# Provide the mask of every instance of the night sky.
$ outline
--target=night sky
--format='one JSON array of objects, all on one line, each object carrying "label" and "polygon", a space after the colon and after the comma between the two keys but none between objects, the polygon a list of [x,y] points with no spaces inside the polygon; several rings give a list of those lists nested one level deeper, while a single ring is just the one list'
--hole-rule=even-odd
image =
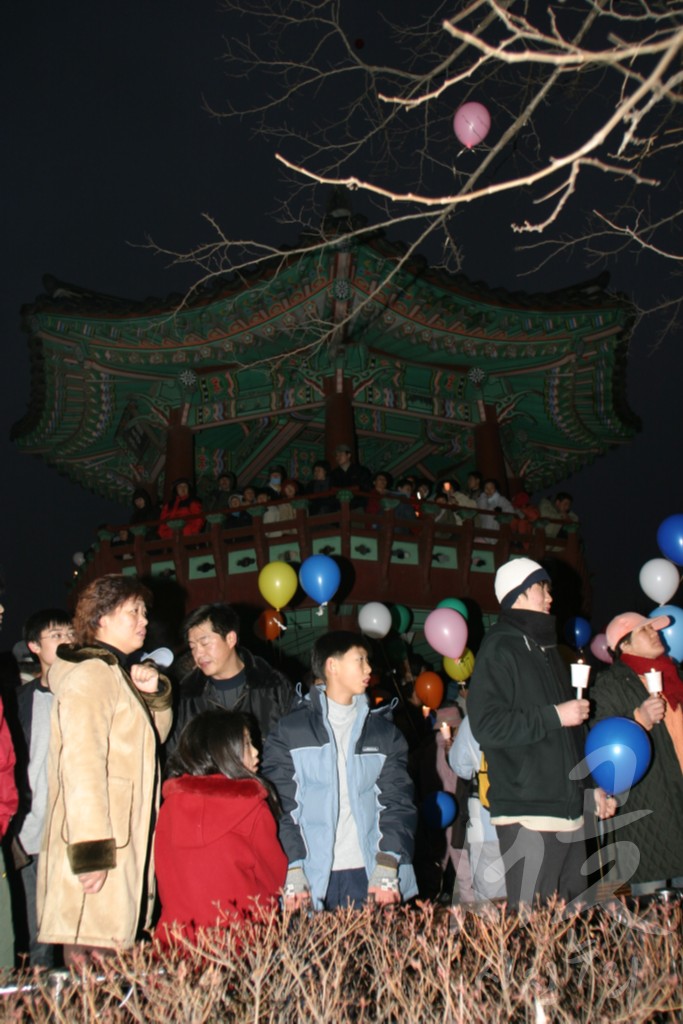
[{"label": "night sky", "polygon": [[[20,330],[19,309],[41,294],[43,273],[96,291],[136,299],[185,290],[193,281],[191,273],[140,247],[149,235],[166,247],[183,249],[208,237],[200,215],[210,212],[233,237],[255,237],[274,244],[295,242],[296,230],[279,222],[276,214],[286,183],[274,161],[275,144],[253,133],[248,123],[212,119],[203,108],[203,99],[220,108],[230,88],[222,66],[223,37],[245,28],[206,0],[124,0],[94,3],[72,0],[65,4],[24,0],[5,11],[1,63],[3,115],[3,233],[1,450],[5,484],[0,561],[5,575],[3,648],[13,646],[26,616],[38,607],[65,603],[65,584],[72,572],[72,554],[89,546],[99,522],[126,521],[128,509],[87,494],[40,461],[24,455],[9,440],[10,427],[25,415],[29,399],[28,341]],[[655,530],[665,515],[683,511],[683,475],[681,471],[680,329],[662,339],[665,318],[654,316],[643,322],[633,337],[629,358],[628,403],[645,424],[640,436],[556,487],[573,492],[594,577],[594,630],[600,631],[609,617],[629,607],[647,613],[653,605],[640,591],[637,572],[647,559],[659,556]],[[648,305],[675,289],[673,264],[627,257],[589,268],[575,255],[527,277],[516,276],[529,262],[513,252],[520,240],[509,233],[510,200],[475,207],[461,220],[466,276],[512,290],[539,291],[569,286],[609,268],[612,286]],[[361,3],[355,0],[344,9],[358,17],[354,32],[368,47],[381,49],[381,39]],[[592,203],[598,199],[584,192],[578,201]]]}]

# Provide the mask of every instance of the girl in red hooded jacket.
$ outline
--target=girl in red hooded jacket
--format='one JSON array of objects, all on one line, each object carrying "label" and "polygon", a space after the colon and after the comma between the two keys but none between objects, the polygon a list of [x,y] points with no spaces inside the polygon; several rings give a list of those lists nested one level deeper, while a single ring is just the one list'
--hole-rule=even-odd
[{"label": "girl in red hooded jacket", "polygon": [[244,714],[217,709],[200,713],[186,725],[170,760],[155,834],[155,865],[162,911],[155,935],[166,945],[181,938],[195,940],[199,928],[227,927],[273,909],[286,879],[287,859],[278,841],[275,815],[278,811],[276,797],[268,783],[256,777],[259,755],[251,740],[248,719]]}]

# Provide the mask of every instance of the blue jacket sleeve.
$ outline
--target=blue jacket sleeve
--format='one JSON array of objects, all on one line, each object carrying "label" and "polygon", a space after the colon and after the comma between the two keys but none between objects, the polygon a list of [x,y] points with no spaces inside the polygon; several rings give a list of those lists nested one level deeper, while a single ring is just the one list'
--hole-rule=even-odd
[{"label": "blue jacket sleeve", "polygon": [[379,810],[380,851],[396,855],[400,863],[407,864],[412,863],[414,847],[414,838],[417,825],[417,812],[414,802],[414,787],[408,771],[408,745],[399,730],[387,722],[388,730],[386,757],[378,781],[380,812]]},{"label": "blue jacket sleeve", "polygon": [[290,864],[299,861],[303,861],[306,855],[306,846],[299,823],[300,808],[297,799],[294,765],[285,729],[281,721],[269,735],[266,741],[261,769],[263,775],[275,786],[282,809],[282,813],[278,822],[278,837]]}]

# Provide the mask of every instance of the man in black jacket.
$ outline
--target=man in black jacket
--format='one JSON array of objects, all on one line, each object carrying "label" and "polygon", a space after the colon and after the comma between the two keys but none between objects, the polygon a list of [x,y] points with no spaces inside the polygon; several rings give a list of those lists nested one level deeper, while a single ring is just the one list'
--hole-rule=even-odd
[{"label": "man in black jacket", "polygon": [[[492,821],[496,828],[505,865],[508,900],[511,905],[547,899],[556,893],[567,901],[577,897],[586,889],[586,878],[580,873],[586,859],[583,838],[583,786],[570,776],[582,759],[582,728],[589,715],[589,700],[573,698],[568,673],[557,650],[555,619],[551,614],[550,576],[542,566],[528,558],[516,558],[501,566],[496,575],[495,592],[501,607],[500,617],[485,638],[476,661],[467,703],[473,733],[487,758],[490,782],[489,798]],[[596,790],[596,814],[607,818],[615,813],[616,803],[601,790]]]},{"label": "man in black jacket", "polygon": [[[368,494],[372,488],[372,476],[369,470],[354,460],[351,446],[345,442],[336,446],[335,453],[336,466],[330,471],[329,482],[332,489],[353,489]],[[364,509],[366,505],[366,499],[359,497],[354,497],[351,502],[351,507]]]},{"label": "man in black jacket", "polygon": [[181,682],[179,703],[170,740],[166,750],[173,749],[185,724],[199,712],[216,707],[243,712],[251,716],[259,732],[252,734],[257,741],[263,741],[282,715],[288,712],[292,701],[293,689],[289,679],[263,659],[253,655],[245,648],[238,646],[240,624],[237,613],[231,606],[220,603],[202,605],[188,616],[184,624],[184,632],[196,666]]}]

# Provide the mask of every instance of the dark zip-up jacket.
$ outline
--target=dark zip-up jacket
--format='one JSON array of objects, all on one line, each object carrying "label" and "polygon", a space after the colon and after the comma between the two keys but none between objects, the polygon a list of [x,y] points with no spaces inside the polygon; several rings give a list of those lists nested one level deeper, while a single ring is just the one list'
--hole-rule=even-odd
[{"label": "dark zip-up jacket", "polygon": [[[659,722],[648,733],[652,746],[652,758],[645,776],[625,794],[621,794],[619,811],[610,824],[615,843],[633,844],[635,856],[624,856],[624,865],[632,863],[632,873],[625,880],[638,883],[671,879],[683,875],[683,776],[673,742],[664,722]],[[636,672],[619,660],[598,675],[596,683],[591,688],[595,721],[614,716],[634,719],[634,711],[649,694]]]},{"label": "dark zip-up jacket", "polygon": [[256,721],[260,735],[252,738],[264,741],[281,717],[289,711],[294,693],[293,685],[287,677],[264,660],[242,647],[237,647],[237,653],[244,665],[245,683],[237,690],[222,691],[215,687],[212,680],[203,674],[199,668],[195,669],[182,680],[173,730],[165,751],[169,754],[175,747],[183,727],[199,713],[217,707],[246,713]]},{"label": "dark zip-up jacket", "polygon": [[[582,727],[562,728],[555,705],[574,698],[567,669],[554,645],[542,646],[510,621],[516,617],[514,610],[505,614],[487,634],[477,657],[467,704],[473,733],[487,758],[490,782],[489,798],[492,817],[524,815],[549,816],[573,820],[581,817],[583,809],[583,785],[570,778],[570,773],[582,761]],[[544,614],[523,612],[523,616]]]}]

